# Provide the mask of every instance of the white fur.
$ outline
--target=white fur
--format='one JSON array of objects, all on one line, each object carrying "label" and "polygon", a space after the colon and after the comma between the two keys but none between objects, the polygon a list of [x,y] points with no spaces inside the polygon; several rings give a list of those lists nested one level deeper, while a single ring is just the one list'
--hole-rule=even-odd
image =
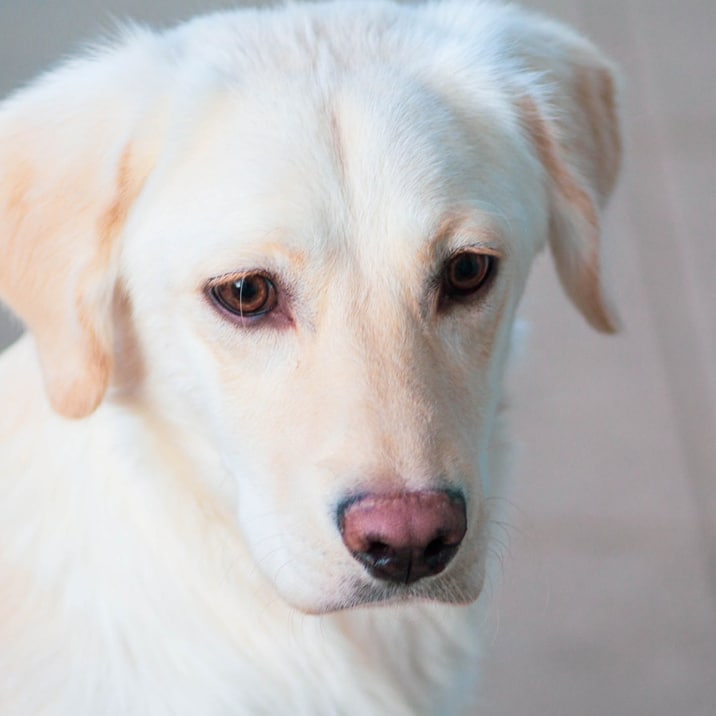
[{"label": "white fur", "polygon": [[[589,78],[610,72],[594,49],[567,29],[517,9],[486,2],[444,2],[413,8],[374,0],[212,14],[165,33],[133,28],[119,41],[53,71],[0,106],[0,294],[31,329],[0,361],[0,707],[3,716],[306,714],[397,715],[464,713],[473,703],[477,681],[482,591],[506,452],[501,427],[501,386],[514,316],[533,256],[550,240],[573,300],[597,327],[610,328],[611,315],[601,298],[595,216],[612,185],[597,155],[604,121]],[[468,535],[446,572],[405,587],[385,587],[349,555],[335,523],[339,500],[357,492],[431,489],[447,485],[464,491],[468,507]],[[277,278],[290,326],[239,326],[220,315],[204,294],[207,280],[259,268]],[[500,257],[498,277],[483,301],[436,311],[432,278],[451,249],[473,245]]]}]

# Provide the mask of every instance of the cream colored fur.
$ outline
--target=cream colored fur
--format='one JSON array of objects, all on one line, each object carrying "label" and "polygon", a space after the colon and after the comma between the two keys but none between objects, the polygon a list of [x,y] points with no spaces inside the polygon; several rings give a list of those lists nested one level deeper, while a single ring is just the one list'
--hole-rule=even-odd
[{"label": "cream colored fur", "polygon": [[[590,44],[559,24],[492,2],[445,2],[412,7],[379,1],[312,4],[210,15],[160,34],[139,28],[51,72],[0,105],[0,296],[30,330],[0,361],[0,710],[3,716],[362,715],[466,714],[474,705],[480,647],[481,600],[506,452],[500,426],[501,385],[515,312],[534,255],[549,242],[567,292],[594,327],[610,332],[617,325],[600,276],[599,215],[616,179],[619,149],[611,70]],[[421,490],[447,486],[462,491],[467,500],[468,534],[446,572],[405,587],[380,584],[348,553],[336,525],[336,507],[345,496],[365,491]],[[228,319],[207,299],[206,283],[238,272],[267,271],[279,285],[281,321],[244,325]],[[499,257],[497,276],[481,300],[442,311],[435,306],[436,278],[449,253],[466,246]]]}]

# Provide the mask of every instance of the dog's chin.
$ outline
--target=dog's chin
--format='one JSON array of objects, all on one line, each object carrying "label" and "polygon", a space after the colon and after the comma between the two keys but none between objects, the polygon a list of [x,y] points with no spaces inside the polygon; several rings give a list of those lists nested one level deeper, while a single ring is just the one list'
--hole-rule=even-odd
[{"label": "dog's chin", "polygon": [[305,614],[314,615],[323,615],[346,610],[364,607],[375,607],[422,602],[442,603],[455,606],[466,605],[475,602],[481,593],[484,581],[484,572],[475,575],[455,577],[451,576],[438,577],[408,585],[385,583],[373,580],[354,579],[341,585],[333,595],[324,593],[318,600],[305,599],[297,600],[287,595],[282,595],[285,601],[294,608]]}]

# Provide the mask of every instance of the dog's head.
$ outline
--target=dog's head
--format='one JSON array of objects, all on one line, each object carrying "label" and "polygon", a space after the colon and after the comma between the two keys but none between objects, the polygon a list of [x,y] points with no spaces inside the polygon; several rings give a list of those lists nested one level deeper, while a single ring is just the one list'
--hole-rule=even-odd
[{"label": "dog's head", "polygon": [[81,420],[105,401],[165,427],[164,449],[189,465],[193,480],[228,512],[259,567],[287,601],[307,611],[324,611],[366,602],[414,597],[456,602],[474,600],[482,585],[502,375],[514,314],[534,255],[549,242],[566,292],[597,329],[613,331],[616,320],[603,291],[598,220],[617,173],[619,150],[611,71],[592,46],[563,27],[517,10],[485,4],[447,3],[410,9],[385,3],[347,3],[209,16],[162,35],[134,30],[117,45],[66,65],[10,99],[0,111],[0,294],[34,333],[50,401],[59,414]]}]

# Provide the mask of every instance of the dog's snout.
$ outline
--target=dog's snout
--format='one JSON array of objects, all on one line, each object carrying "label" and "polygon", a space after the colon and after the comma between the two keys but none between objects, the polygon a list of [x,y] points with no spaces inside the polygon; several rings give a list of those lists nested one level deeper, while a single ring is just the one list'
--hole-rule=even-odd
[{"label": "dog's snout", "polygon": [[460,494],[446,491],[419,491],[385,495],[370,494],[344,502],[338,512],[338,523],[345,545],[354,557],[364,565],[370,574],[379,579],[405,584],[442,572],[455,555],[466,532],[466,514],[464,498]]}]

